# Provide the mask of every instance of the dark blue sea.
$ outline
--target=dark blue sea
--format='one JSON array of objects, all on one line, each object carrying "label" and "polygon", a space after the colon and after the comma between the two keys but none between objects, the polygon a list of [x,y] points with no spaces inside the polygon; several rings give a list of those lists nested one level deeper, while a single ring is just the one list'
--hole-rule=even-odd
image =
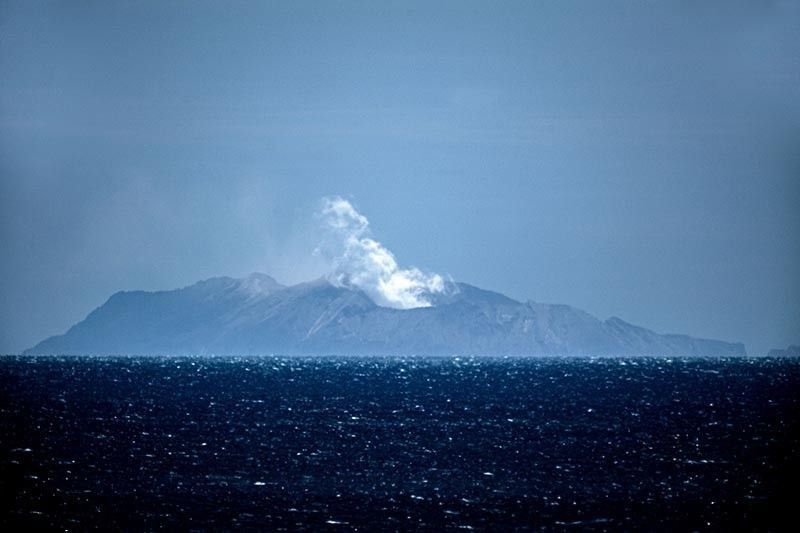
[{"label": "dark blue sea", "polygon": [[350,530],[373,531],[412,530],[788,530],[780,520],[796,499],[800,450],[800,361],[792,359],[697,359],[333,358],[147,358],[1,357],[0,362],[0,482],[2,486],[1,530]]}]

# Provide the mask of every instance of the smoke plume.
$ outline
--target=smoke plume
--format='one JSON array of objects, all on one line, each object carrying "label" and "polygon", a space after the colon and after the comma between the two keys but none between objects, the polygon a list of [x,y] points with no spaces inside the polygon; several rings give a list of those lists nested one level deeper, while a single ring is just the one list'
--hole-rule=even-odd
[{"label": "smoke plume", "polygon": [[350,202],[340,197],[324,198],[319,214],[327,236],[317,250],[332,263],[332,271],[328,278],[334,285],[361,289],[378,305],[402,309],[406,309],[431,306],[429,295],[444,291],[445,285],[443,276],[423,272],[417,268],[400,269],[394,255],[379,242],[372,238],[368,219],[357,211]]}]

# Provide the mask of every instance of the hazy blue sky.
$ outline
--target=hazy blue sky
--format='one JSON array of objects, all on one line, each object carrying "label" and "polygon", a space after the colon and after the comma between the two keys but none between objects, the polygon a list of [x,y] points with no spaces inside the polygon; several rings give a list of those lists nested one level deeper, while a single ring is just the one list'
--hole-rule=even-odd
[{"label": "hazy blue sky", "polygon": [[311,215],[323,195],[343,195],[369,218],[376,235],[406,265],[414,265],[522,299],[573,304],[604,318],[615,315],[653,329],[745,342],[751,353],[800,342],[800,3],[794,1],[426,2],[42,2],[0,2],[0,352],[17,352],[76,323],[118,289],[171,289],[206,277],[264,271],[287,283],[321,275],[321,267],[311,255],[316,235]]}]

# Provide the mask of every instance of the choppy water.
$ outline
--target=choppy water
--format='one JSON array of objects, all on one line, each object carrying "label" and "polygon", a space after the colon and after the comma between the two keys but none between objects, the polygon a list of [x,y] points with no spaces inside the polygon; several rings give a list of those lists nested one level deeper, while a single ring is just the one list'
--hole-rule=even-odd
[{"label": "choppy water", "polygon": [[777,515],[794,495],[789,489],[798,478],[800,365],[797,360],[529,359],[229,358],[46,358],[0,357],[0,478],[4,495],[1,523],[5,527],[175,529],[479,529],[766,529],[779,527]]}]

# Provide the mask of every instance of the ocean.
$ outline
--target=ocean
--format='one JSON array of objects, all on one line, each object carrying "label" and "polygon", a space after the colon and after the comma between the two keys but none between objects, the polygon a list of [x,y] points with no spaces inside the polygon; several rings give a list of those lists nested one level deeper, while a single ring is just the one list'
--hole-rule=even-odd
[{"label": "ocean", "polygon": [[793,505],[800,453],[800,363],[797,359],[521,358],[461,358],[277,357],[239,358],[21,357],[0,357],[0,481],[3,495],[0,528],[5,531],[41,529],[212,530],[585,530],[781,530],[779,516]]}]

